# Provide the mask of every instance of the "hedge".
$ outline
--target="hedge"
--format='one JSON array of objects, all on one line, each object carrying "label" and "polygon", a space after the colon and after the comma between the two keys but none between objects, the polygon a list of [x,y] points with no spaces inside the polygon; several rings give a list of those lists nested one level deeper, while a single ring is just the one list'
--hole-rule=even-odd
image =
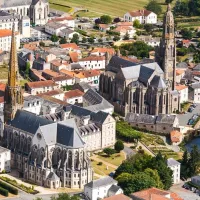
[{"label": "hedge", "polygon": [[8,184],[1,181],[0,182],[0,187],[1,187],[7,190],[11,193],[17,195],[18,195],[18,190],[12,186],[8,185]]},{"label": "hedge", "polygon": [[8,190],[5,189],[0,187],[0,194],[4,196],[8,197]]}]

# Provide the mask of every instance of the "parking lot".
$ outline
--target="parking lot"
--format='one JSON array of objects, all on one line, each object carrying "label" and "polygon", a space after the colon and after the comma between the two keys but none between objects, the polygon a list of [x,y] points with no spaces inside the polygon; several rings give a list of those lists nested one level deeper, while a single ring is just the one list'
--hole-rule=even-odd
[{"label": "parking lot", "polygon": [[196,104],[198,105],[194,108],[195,109],[191,111],[193,112],[188,112],[185,114],[178,114],[177,116],[179,120],[179,125],[182,126],[186,126],[188,125],[188,121],[194,116],[192,115],[196,115],[194,114],[199,115],[200,113],[200,104]]}]

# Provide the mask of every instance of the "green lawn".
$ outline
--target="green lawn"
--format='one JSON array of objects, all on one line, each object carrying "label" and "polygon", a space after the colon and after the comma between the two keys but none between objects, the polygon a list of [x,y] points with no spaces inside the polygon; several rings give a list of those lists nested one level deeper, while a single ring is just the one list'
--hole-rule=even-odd
[{"label": "green lawn", "polygon": [[125,160],[125,157],[123,152],[118,153],[114,154],[109,157],[105,154],[99,155],[98,154],[98,158],[104,161],[114,165],[119,166],[122,162],[123,161]]},{"label": "green lawn", "polygon": [[7,79],[8,75],[8,67],[1,67],[0,65],[0,82],[2,78],[3,79]]},{"label": "green lawn", "polygon": [[112,172],[116,170],[115,169],[111,167],[108,167],[108,170],[105,164],[99,165],[97,164],[100,162],[94,161],[90,162],[92,163],[92,165],[94,172],[95,173],[103,176],[108,175]]},{"label": "green lawn", "polygon": [[53,4],[50,3],[50,8],[58,10],[65,12],[69,12],[71,8],[69,7],[61,6]]}]

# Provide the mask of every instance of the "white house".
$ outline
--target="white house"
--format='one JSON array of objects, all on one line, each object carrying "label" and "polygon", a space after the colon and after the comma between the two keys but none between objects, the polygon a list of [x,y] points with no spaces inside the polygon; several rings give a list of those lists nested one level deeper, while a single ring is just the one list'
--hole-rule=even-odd
[{"label": "white house", "polygon": [[77,89],[73,90],[71,90],[65,93],[64,99],[67,103],[72,104],[79,103],[77,104],[83,103],[83,98],[84,92],[81,91]]},{"label": "white house", "polygon": [[88,69],[105,69],[105,56],[90,56],[86,57],[81,59],[80,58],[78,62],[83,68]]},{"label": "white house", "polygon": [[55,35],[60,36],[60,32],[61,30],[66,28],[66,25],[60,23],[52,22],[48,22],[45,26],[45,32],[51,35]]},{"label": "white house", "polygon": [[181,164],[179,162],[172,158],[168,158],[170,159],[167,159],[167,165],[173,172],[173,182],[174,184],[178,184],[180,181],[180,172]]},{"label": "white house", "polygon": [[180,99],[180,103],[187,102],[188,100],[188,86],[182,85],[176,85],[176,90],[178,91]]},{"label": "white house", "polygon": [[191,101],[192,99],[194,103],[200,103],[200,82],[195,82],[197,83],[192,83],[190,87],[189,97]]},{"label": "white house", "polygon": [[160,45],[160,38],[158,37],[152,37],[151,35],[147,36],[142,35],[138,37],[137,40],[140,40],[144,42],[150,46],[155,47]]},{"label": "white house", "polygon": [[117,181],[112,178],[108,176],[105,177],[97,180],[94,180],[90,182],[84,186],[84,193],[87,197],[90,200],[96,200],[105,198],[110,196],[117,195],[123,193],[123,190],[118,186],[117,185]]},{"label": "white house", "polygon": [[75,21],[73,17],[71,16],[66,16],[64,17],[60,17],[54,18],[51,20],[48,21],[51,22],[57,22],[61,24],[64,24],[69,27],[74,28],[75,26]]},{"label": "white house", "polygon": [[142,24],[156,24],[157,22],[157,15],[151,11],[145,10],[140,10],[136,11],[132,11],[128,12],[124,15],[124,21],[129,22],[133,22],[137,19]]},{"label": "white house", "polygon": [[11,160],[11,153],[9,149],[4,148],[0,146],[0,171],[1,173],[4,169],[6,172],[10,172],[11,168],[10,164]]},{"label": "white house", "polygon": [[72,39],[73,37],[73,35],[78,34],[76,35],[81,35],[77,32],[76,32],[72,29],[67,27],[67,28],[61,30],[60,33],[60,37],[61,37],[65,38],[64,37],[67,39]]},{"label": "white house", "polygon": [[54,90],[59,89],[59,85],[54,82],[51,80],[47,80],[45,81],[30,82],[26,83],[26,85],[25,86],[27,91],[32,95],[36,95],[42,93],[48,92]]},{"label": "white house", "polygon": [[[9,29],[1,29],[0,32],[0,49],[3,51],[10,51],[11,45],[12,31]],[[20,36],[18,32],[15,32],[16,40],[16,48],[19,49],[20,45]]]},{"label": "white house", "polygon": [[76,84],[75,83],[75,78],[69,75],[65,75],[63,76],[54,77],[52,80],[59,86],[60,89],[62,86],[67,86],[68,84],[68,86]]}]

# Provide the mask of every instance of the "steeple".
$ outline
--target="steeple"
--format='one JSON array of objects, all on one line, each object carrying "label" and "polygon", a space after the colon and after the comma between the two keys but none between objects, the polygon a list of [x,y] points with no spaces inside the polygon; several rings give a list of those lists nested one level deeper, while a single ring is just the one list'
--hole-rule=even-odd
[{"label": "steeple", "polygon": [[171,88],[174,89],[175,89],[176,79],[176,53],[175,34],[175,29],[173,13],[172,13],[170,4],[168,4],[167,10],[164,16],[163,23],[163,34],[160,42],[160,46],[156,49],[156,61],[161,67],[164,73],[164,79],[170,83]]},{"label": "steeple", "polygon": [[22,108],[23,104],[23,101],[22,90],[20,86],[19,84],[18,86],[18,69],[17,52],[16,47],[15,30],[15,26],[13,21],[12,34],[11,44],[10,55],[9,69],[8,76],[8,82],[5,89],[4,104],[4,122],[7,123],[13,119],[17,110]]}]

